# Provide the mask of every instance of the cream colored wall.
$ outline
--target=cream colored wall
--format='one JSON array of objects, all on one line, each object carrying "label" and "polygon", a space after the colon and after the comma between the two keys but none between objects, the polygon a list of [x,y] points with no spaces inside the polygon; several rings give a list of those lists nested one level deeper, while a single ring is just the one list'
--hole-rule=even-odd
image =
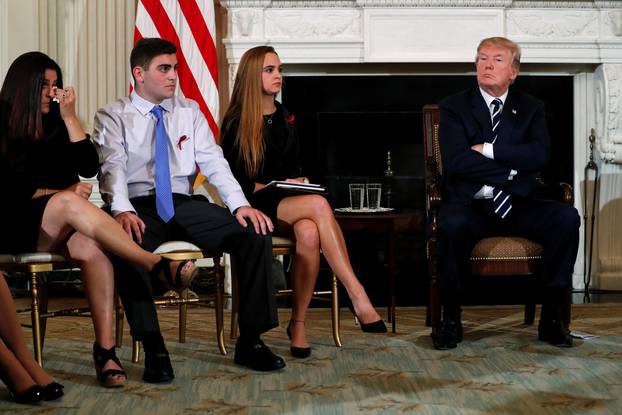
[{"label": "cream colored wall", "polygon": [[133,38],[135,7],[135,0],[0,0],[0,76],[2,80],[13,59],[26,51],[39,50],[48,54],[59,63],[63,71],[64,83],[75,87],[78,95],[78,114],[87,131],[91,130],[95,111],[107,103],[127,94],[129,85],[129,65],[128,61]]}]

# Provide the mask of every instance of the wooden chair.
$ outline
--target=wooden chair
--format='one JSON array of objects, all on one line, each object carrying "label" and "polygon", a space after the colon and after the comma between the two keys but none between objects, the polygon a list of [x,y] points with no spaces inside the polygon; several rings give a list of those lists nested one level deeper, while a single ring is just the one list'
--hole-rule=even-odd
[{"label": "wooden chair", "polygon": [[16,310],[20,312],[31,312],[31,325],[25,327],[30,327],[32,331],[35,360],[42,367],[42,352],[46,329],[47,318],[62,316],[89,316],[89,308],[77,308],[65,309],[48,312],[48,285],[47,274],[54,270],[71,268],[71,266],[63,256],[48,252],[39,252],[14,255],[0,255],[0,269],[7,272],[26,273],[29,278],[31,301],[31,308],[23,310]]},{"label": "wooden chair", "polygon": [[[331,302],[331,314],[333,339],[337,348],[342,346],[340,335],[340,312],[338,294],[338,288],[336,275],[332,272],[331,287],[329,291],[314,291],[312,298],[318,300],[327,300]],[[238,322],[237,317],[238,306],[237,285],[237,281],[235,269],[235,261],[232,261],[232,304],[231,327],[230,339],[235,339],[237,335]],[[272,251],[274,256],[281,255],[293,255],[295,252],[295,242],[289,238],[281,237],[273,237],[272,242],[273,246]],[[276,297],[292,296],[292,289],[281,289],[276,292]],[[329,295],[329,298],[324,298]]]},{"label": "wooden chair", "polygon": [[[441,205],[441,187],[442,165],[439,138],[440,113],[437,105],[426,105],[423,109],[423,136],[425,171],[427,231],[426,251],[430,281],[430,297],[427,308],[427,325],[431,325],[434,335],[439,328],[441,321],[441,305],[440,300],[437,249],[438,214]],[[524,276],[535,283],[542,259],[542,247],[534,241],[516,237],[493,237],[480,240],[473,249],[470,260],[469,270],[472,275],[489,276]],[[564,182],[543,191],[563,202],[573,204],[572,187]],[[533,294],[535,290],[531,289],[527,293],[524,318],[525,324],[533,324],[535,315],[535,302]],[[562,319],[567,327],[570,321],[571,306],[570,289],[562,307]]]},{"label": "wooden chair", "polygon": [[[215,312],[217,331],[217,341],[221,354],[226,355],[227,353],[224,341],[223,298],[223,286],[224,272],[221,264],[222,252],[209,255],[202,252],[200,248],[190,243],[182,241],[169,241],[159,246],[154,252],[172,260],[194,260],[206,258],[212,258],[214,265],[214,271],[216,282],[216,291],[214,296],[202,296],[190,298],[188,289],[178,290],[176,296],[163,296],[154,298],[154,303],[158,306],[178,306],[179,312],[179,343],[186,343],[186,328],[188,304],[194,304],[213,300],[215,304]],[[116,344],[119,348],[122,344],[124,312],[118,296],[115,296],[116,322]],[[132,347],[132,360],[135,364],[139,361],[140,347],[140,341],[133,340]]]}]

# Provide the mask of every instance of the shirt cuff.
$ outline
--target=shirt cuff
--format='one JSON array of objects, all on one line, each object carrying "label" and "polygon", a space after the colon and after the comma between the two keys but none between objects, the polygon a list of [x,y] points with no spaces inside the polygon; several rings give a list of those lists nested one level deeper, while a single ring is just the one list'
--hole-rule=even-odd
[{"label": "shirt cuff", "polygon": [[247,199],[245,198],[244,194],[240,192],[240,194],[235,194],[228,198],[226,202],[226,204],[231,213],[234,213],[239,207],[244,206],[251,206]]},{"label": "shirt cuff", "polygon": [[494,160],[494,155],[493,144],[491,143],[485,142],[483,145],[483,149],[482,154],[487,158]]},{"label": "shirt cuff", "polygon": [[111,204],[111,212],[114,218],[115,217],[120,213],[129,212],[136,213],[136,212],[132,205],[129,201],[113,201]]}]

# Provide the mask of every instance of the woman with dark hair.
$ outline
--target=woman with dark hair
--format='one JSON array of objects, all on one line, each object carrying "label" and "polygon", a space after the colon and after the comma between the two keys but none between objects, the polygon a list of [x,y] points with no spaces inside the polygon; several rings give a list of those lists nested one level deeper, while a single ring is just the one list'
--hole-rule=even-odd
[{"label": "woman with dark hair", "polygon": [[140,265],[154,277],[176,286],[188,284],[197,270],[192,262],[170,261],[140,248],[128,235],[115,220],[88,201],[91,193],[91,185],[80,181],[79,176],[92,177],[98,172],[99,162],[96,150],[81,126],[75,111],[76,93],[72,87],[63,87],[61,70],[51,58],[41,52],[29,52],[18,57],[9,68],[0,93],[0,183],[7,191],[9,203],[0,204],[0,226],[8,237],[0,238],[0,252],[58,251],[79,265],[94,324],[95,336],[93,354],[98,381],[105,387],[122,387],[127,377],[116,355],[112,333],[114,282],[113,268],[106,251]]},{"label": "woman with dark hair", "polygon": [[386,332],[386,326],[372,305],[363,287],[356,277],[350,263],[343,235],[329,203],[322,195],[285,196],[269,192],[253,194],[272,180],[285,180],[295,182],[307,181],[301,173],[299,146],[293,123],[293,118],[275,98],[282,86],[282,67],[278,56],[272,47],[262,46],[250,49],[242,56],[236,77],[230,105],[224,117],[221,132],[221,144],[234,174],[252,205],[267,214],[278,227],[276,231],[291,232],[296,242],[292,281],[294,297],[292,308],[292,316],[287,329],[291,342],[291,352],[294,357],[307,357],[311,352],[305,334],[305,320],[319,268],[321,250],[330,266],[346,289],[363,332]]}]

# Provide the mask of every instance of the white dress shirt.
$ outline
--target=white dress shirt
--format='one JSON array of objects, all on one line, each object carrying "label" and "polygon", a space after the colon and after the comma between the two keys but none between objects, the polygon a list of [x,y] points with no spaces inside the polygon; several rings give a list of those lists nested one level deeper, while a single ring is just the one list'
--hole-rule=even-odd
[{"label": "white dress shirt", "polygon": [[[495,97],[487,93],[487,92],[480,88],[480,91],[486,103],[490,113],[491,119],[492,121],[493,111],[492,103],[496,98],[500,99],[501,103],[499,111],[503,111],[503,106],[506,100],[509,90],[506,90],[505,93],[498,97]],[[479,199],[489,199],[493,197],[493,193],[494,187],[486,185],[483,185],[481,189],[474,195],[474,198]],[[486,157],[494,160],[494,143],[484,142],[483,147],[482,154]],[[517,171],[512,169],[508,178],[510,181],[517,173]]]},{"label": "white dress shirt", "polygon": [[[97,111],[94,123],[94,132],[92,138],[99,152],[101,165],[99,179],[102,198],[111,208],[113,215],[128,211],[136,212],[129,199],[136,197],[155,194],[155,132],[156,118],[150,111],[155,105],[133,91],[129,96],[116,101]],[[195,101],[174,96],[161,102],[165,127],[169,137],[169,162],[172,192],[189,195],[193,193],[193,184],[197,175],[196,166],[218,190],[221,197],[231,212],[244,205],[250,205],[245,197],[239,184],[234,177],[220,147],[216,142],[207,122]]]}]

